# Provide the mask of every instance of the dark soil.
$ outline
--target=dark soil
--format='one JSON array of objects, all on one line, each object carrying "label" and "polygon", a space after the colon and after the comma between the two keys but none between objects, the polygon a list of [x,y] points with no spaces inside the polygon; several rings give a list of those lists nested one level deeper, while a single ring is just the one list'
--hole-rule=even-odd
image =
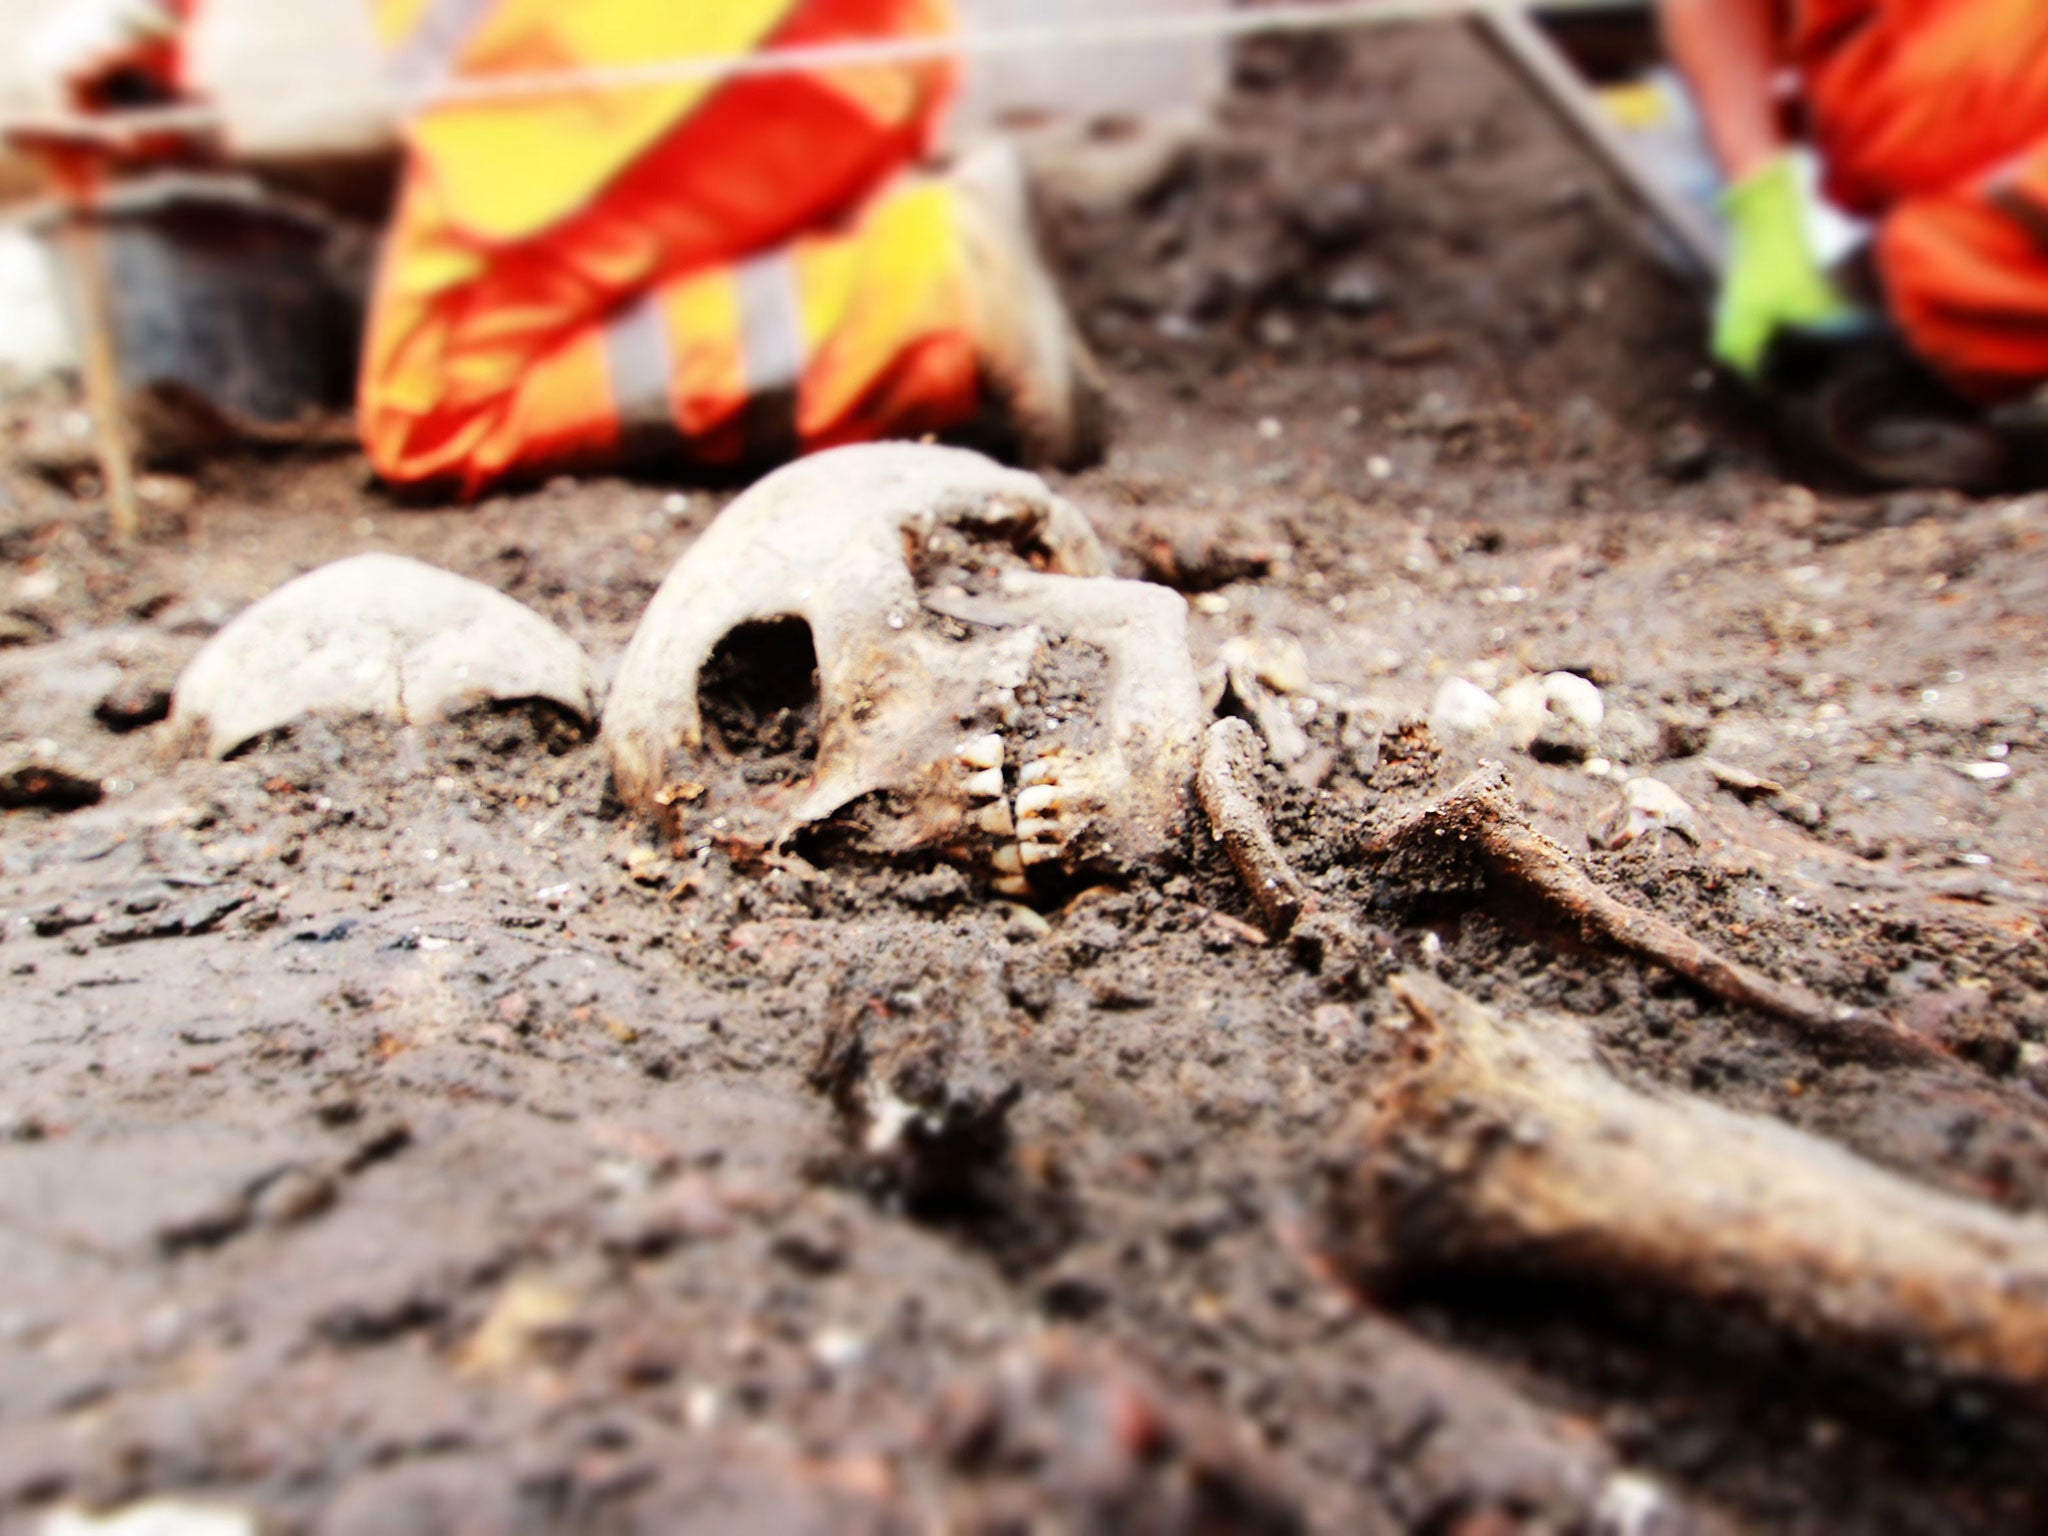
[{"label": "dark soil", "polygon": [[[1386,976],[1425,967],[1486,1000],[1588,1016],[1620,1071],[1808,1127],[1915,1178],[2025,1212],[2048,1205],[2048,500],[1814,493],[1777,477],[1700,374],[1698,301],[1659,272],[1544,115],[1462,34],[1416,31],[1247,50],[1220,132],[1136,211],[1058,214],[1075,301],[1114,376],[1122,426],[1110,464],[1064,483],[1134,574],[1166,575],[1196,594],[1199,661],[1236,635],[1297,638],[1317,689],[1296,703],[1311,750],[1265,785],[1289,857],[1362,938],[1354,950],[1265,942],[1234,876],[1205,842],[1158,882],[1087,889],[1042,915],[989,901],[958,871],[668,857],[618,815],[597,747],[515,710],[422,730],[317,722],[223,764],[166,760],[160,697],[208,632],[289,575],[363,548],[409,552],[498,587],[558,621],[609,667],[662,576],[721,498],[621,482],[561,483],[465,509],[400,509],[353,458],[241,460],[154,485],[147,548],[115,555],[94,493],[0,465],[0,733],[62,784],[104,785],[98,801],[12,809],[0,829],[0,1528],[30,1528],[41,1507],[179,1492],[252,1508],[286,1531],[925,1530],[1579,1532],[2028,1532],[2048,1522],[2036,1427],[1974,1398],[1684,1326],[1588,1289],[1449,1275],[1369,1297],[1328,1263],[1322,1188],[1402,1042]],[[1945,1050],[1929,1066],[1863,1062],[1586,941],[1454,869],[1379,871],[1364,853],[1371,829],[1445,791],[1481,752],[1422,724],[1439,683],[1565,669],[1599,683],[1608,709],[1589,764],[1507,758],[1517,798],[1609,888],[1763,970],[1906,1023]],[[1594,847],[1626,776],[1662,777],[1696,808],[1699,836]],[[808,700],[719,725],[803,758]]]}]

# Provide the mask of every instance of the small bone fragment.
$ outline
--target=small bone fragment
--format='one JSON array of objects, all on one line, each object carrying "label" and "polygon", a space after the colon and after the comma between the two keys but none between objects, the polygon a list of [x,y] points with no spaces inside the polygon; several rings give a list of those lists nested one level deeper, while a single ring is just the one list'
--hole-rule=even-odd
[{"label": "small bone fragment", "polygon": [[1708,946],[1665,919],[1630,906],[1609,895],[1572,862],[1564,850],[1528,824],[1508,792],[1504,770],[1494,763],[1476,771],[1448,794],[1377,839],[1369,851],[1383,855],[1434,845],[1460,847],[1477,857],[1494,877],[1563,916],[1576,920],[1584,933],[1676,972],[1724,1000],[1784,1019],[1818,1041],[1904,1058],[1929,1059],[1934,1050],[1868,1010],[1832,1004],[1798,983],[1779,981]]},{"label": "small bone fragment", "polygon": [[1524,678],[1504,689],[1498,697],[1502,720],[1515,747],[1526,750],[1546,728],[1553,716],[1591,735],[1598,732],[1605,719],[1604,699],[1597,686],[1574,673],[1557,672]]},{"label": "small bone fragment", "polygon": [[423,723],[487,701],[547,700],[585,722],[595,718],[599,687],[588,658],[577,644],[545,618],[492,588],[411,559],[374,552],[335,562],[286,583],[246,610],[210,640],[183,672],[176,688],[170,729],[187,750],[223,758],[255,738],[312,714],[372,714],[408,723]]},{"label": "small bone fragment", "polygon": [[1310,898],[1308,890],[1278,848],[1256,794],[1256,768],[1260,754],[1257,737],[1248,723],[1234,718],[1216,722],[1204,736],[1196,787],[1215,839],[1222,844],[1261,913],[1269,933],[1278,939],[1289,934]]},{"label": "small bone fragment", "polygon": [[1996,1388],[2037,1410],[2048,1410],[2048,1220],[2014,1216],[1913,1183],[1789,1125],[1684,1096],[1626,1086],[1600,1062],[1583,1024],[1567,1018],[1507,1019],[1429,976],[1409,974],[1391,984],[1412,1018],[1419,1064],[1379,1096],[1365,1150],[1334,1194],[1335,1239],[1354,1268],[1384,1278],[1457,1267],[1533,1270],[1618,1293],[1647,1295],[1760,1324],[1851,1361],[1875,1363],[1887,1380],[1915,1373],[1940,1385]]},{"label": "small bone fragment", "polygon": [[1599,839],[1601,846],[1616,850],[1647,836],[1659,837],[1668,831],[1695,845],[1699,842],[1694,808],[1668,785],[1654,777],[1641,776],[1629,779],[1622,787],[1622,803],[1608,819]]},{"label": "small bone fragment", "polygon": [[1777,782],[1736,766],[1722,763],[1713,759],[1705,759],[1704,764],[1718,785],[1740,796],[1760,795],[1775,796],[1783,793],[1783,786]]},{"label": "small bone fragment", "polygon": [[1810,831],[1816,830],[1825,823],[1827,816],[1825,809],[1811,800],[1790,791],[1783,784],[1736,767],[1706,758],[1704,764],[1718,785],[1746,803],[1761,800],[1787,820]]},{"label": "small bone fragment", "polygon": [[1233,670],[1242,670],[1274,693],[1283,696],[1310,696],[1315,690],[1305,650],[1300,641],[1291,635],[1238,636],[1225,641],[1219,650],[1219,657]]},{"label": "small bone fragment", "polygon": [[1307,693],[1311,686],[1299,643],[1290,639],[1281,644],[1265,645],[1237,636],[1220,647],[1219,659],[1224,669],[1230,695],[1255,724],[1266,745],[1266,753],[1274,763],[1283,767],[1299,761],[1310,752],[1311,744],[1283,696]]}]

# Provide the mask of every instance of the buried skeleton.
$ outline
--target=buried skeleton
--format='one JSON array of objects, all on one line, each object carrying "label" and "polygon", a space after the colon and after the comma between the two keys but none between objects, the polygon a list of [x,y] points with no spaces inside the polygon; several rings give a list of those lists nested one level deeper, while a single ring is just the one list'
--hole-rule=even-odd
[{"label": "buried skeleton", "polygon": [[[1029,895],[1036,874],[1155,876],[1174,863],[1195,806],[1275,937],[1318,965],[1356,953],[1364,935],[1286,865],[1259,801],[1260,740],[1243,720],[1204,721],[1179,598],[1161,588],[1105,577],[1106,558],[1080,515],[1037,482],[955,452],[895,448],[844,452],[786,470],[734,505],[672,572],[634,637],[606,712],[605,732],[621,797],[684,843],[705,828],[716,841],[764,849],[801,837],[812,850],[895,855],[934,851],[986,875],[997,894]],[[1916,1192],[1817,1141],[1682,1102],[1636,1101],[1590,1073],[1533,1074],[1522,1091],[1607,1123],[1573,1149],[1584,1199],[1562,1218],[1584,1241],[1557,1261],[1590,1285],[1645,1283],[1713,1305],[1731,1296],[1794,1338],[1851,1354],[1892,1352],[1919,1361],[1938,1379],[1998,1381],[2023,1400],[2047,1390],[2036,1311],[1980,1273],[1958,1319],[1913,1307],[1990,1256],[2040,1252],[2040,1226]],[[1764,976],[1596,888],[1565,853],[1523,825],[1495,769],[1367,845],[1382,860],[1448,831],[1469,846],[1504,892],[1738,1006],[1863,1052],[1926,1054],[1888,1022],[1829,1007],[1797,983]],[[1468,1200],[1472,1160],[1449,1155],[1421,1189],[1368,1172],[1333,1197],[1331,1247],[1341,1254],[1373,1235],[1381,1271],[1461,1260],[1433,1240],[1438,1221],[1408,1222],[1409,1201]],[[1675,1219],[1665,1255],[1591,1193],[1627,1181],[1689,1190],[1702,1215]],[[1420,981],[1399,990],[1433,1030],[1459,1014]],[[1825,1211],[1835,1225],[1811,1235],[1826,1260],[1786,1251],[1786,1235]],[[1784,1156],[1799,1170],[1782,1211],[1761,1168]],[[1505,1219],[1572,1196],[1537,1187],[1504,1203]],[[1682,1150],[1688,1136],[1720,1137],[1720,1159],[1692,1159]],[[1501,1239],[1508,1250],[1549,1244],[1539,1223]],[[1843,1295],[1904,1298],[1850,1319]],[[1479,1088],[1446,1079],[1441,1095],[1474,1102]],[[795,685],[815,663],[816,697]],[[1748,1213],[1720,1227],[1709,1212]]]},{"label": "buried skeleton", "polygon": [[[1271,934],[1305,967],[1372,966],[1372,942],[1323,870],[1292,871],[1266,817],[1281,751],[1240,720],[1206,720],[1177,595],[1114,578],[1081,516],[1034,481],[959,455],[893,448],[834,456],[814,478],[792,474],[735,503],[682,560],[645,618],[611,694],[604,730],[624,804],[689,849],[723,848],[742,872],[796,853],[812,860],[949,859],[978,874],[994,892],[1057,895],[1059,879],[1115,877],[1140,890],[1228,857]],[[1485,776],[1361,840],[1357,862],[1392,891],[1445,877],[1442,849],[1459,848],[1487,901],[1540,909],[1585,941],[1667,970],[1731,1004],[1751,1026],[1776,1017],[1805,1037],[1874,1058],[1914,1053],[1883,1020],[1843,1014],[1784,979],[1773,983],[1599,891],[1568,852],[1534,837],[1498,776]],[[1331,1246],[1363,1280],[1448,1267],[1490,1268],[1525,1237],[1510,1223],[1496,1244],[1445,1245],[1416,1213],[1433,1197],[1487,1199],[1490,1185],[1459,1183],[1454,1148],[1435,1163],[1415,1127],[1396,1121],[1331,1205]],[[1869,1357],[1930,1358],[1944,1324],[1885,1314],[1857,1332],[1815,1323],[1838,1309],[1833,1290],[1859,1283],[1853,1269],[1830,1273],[1819,1290],[1762,1219],[1730,1232],[1749,1307],[1802,1343]],[[1625,1224],[1552,1257],[1544,1271],[1593,1286],[1633,1283],[1636,1239]],[[1847,1164],[1817,1160],[1804,1200],[1855,1214],[1878,1193],[1896,1206],[1904,1197]],[[1665,1173],[1621,1158],[1626,1146],[1594,1134],[1557,1200],[1624,1175],[1653,1183]],[[1686,1169],[1700,1210],[1756,1194],[1746,1166],[1692,1157]],[[1687,1245],[1705,1242],[1695,1221],[1642,1276],[1682,1298],[1704,1289]],[[1596,1079],[1559,1072],[1541,1090],[1570,1098]],[[1984,1373],[1965,1352],[1938,1373],[1968,1383]],[[1488,1085],[1445,1077],[1454,1110]],[[1872,1269],[1867,1282],[1906,1290],[1919,1281]],[[1020,842],[1057,850],[1028,862],[1003,853]],[[2039,1390],[2031,1365],[2006,1384],[2022,1396]],[[1363,1232],[1384,1252],[1346,1252]],[[1971,1226],[1945,1206],[1936,1225]]]}]

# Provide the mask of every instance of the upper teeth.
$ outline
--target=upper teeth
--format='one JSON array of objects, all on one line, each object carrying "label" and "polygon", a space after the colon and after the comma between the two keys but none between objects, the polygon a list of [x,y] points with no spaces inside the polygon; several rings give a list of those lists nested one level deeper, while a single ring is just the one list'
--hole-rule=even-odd
[{"label": "upper teeth", "polygon": [[980,737],[971,739],[962,743],[958,750],[959,760],[969,768],[979,770],[1000,770],[1004,759],[1004,738],[1001,733],[992,732]]},{"label": "upper teeth", "polygon": [[1059,819],[1063,793],[1057,781],[1057,763],[1050,753],[1023,764],[1017,775],[1020,787],[1012,800],[1008,793],[1003,770],[1007,746],[1002,732],[992,732],[963,741],[955,753],[965,772],[961,782],[964,793],[978,804],[967,813],[968,825],[989,836],[1002,840],[990,855],[994,889],[1005,895],[1029,894],[1028,869],[1060,859],[1062,848]]},{"label": "upper teeth", "polygon": [[1060,802],[1060,790],[1055,784],[1035,784],[1020,790],[1015,799],[1015,809],[1020,818],[1031,819],[1043,812],[1057,812]]}]

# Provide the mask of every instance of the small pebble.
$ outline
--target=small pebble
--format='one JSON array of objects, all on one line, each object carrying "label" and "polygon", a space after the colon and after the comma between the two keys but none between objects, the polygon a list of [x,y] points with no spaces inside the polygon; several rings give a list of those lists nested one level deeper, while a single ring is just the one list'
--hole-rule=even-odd
[{"label": "small pebble", "polygon": [[294,1167],[285,1171],[266,1185],[255,1198],[254,1213],[259,1222],[275,1227],[296,1225],[324,1212],[333,1204],[336,1192],[333,1181],[325,1175],[308,1169]]},{"label": "small pebble", "polygon": [[1445,680],[1436,693],[1429,715],[1430,729],[1440,738],[1480,734],[1490,730],[1502,715],[1502,705],[1484,690],[1464,679],[1454,677]]},{"label": "small pebble", "polygon": [[197,486],[191,479],[163,474],[145,474],[138,480],[136,488],[141,501],[150,507],[175,515],[181,515],[191,510],[197,499]]},{"label": "small pebble", "polygon": [[1382,286],[1369,271],[1354,267],[1341,272],[1331,280],[1324,293],[1329,307],[1343,313],[1355,315],[1368,314],[1386,305],[1386,295]]},{"label": "small pebble", "polygon": [[1604,700],[1598,687],[1574,673],[1557,672],[1522,678],[1502,691],[1498,699],[1507,733],[1516,746],[1549,761],[1583,760],[1592,755],[1591,745],[1605,718]]},{"label": "small pebble", "polygon": [[1604,699],[1598,687],[1583,677],[1567,672],[1553,672],[1544,679],[1545,693],[1550,707],[1590,732],[1599,730],[1605,719]]},{"label": "small pebble", "polygon": [[850,1329],[829,1327],[819,1331],[810,1341],[810,1353],[819,1364],[831,1370],[844,1370],[860,1365],[871,1353],[871,1342],[867,1337]]},{"label": "small pebble", "polygon": [[46,568],[21,575],[14,583],[14,596],[20,601],[34,603],[47,600],[57,595],[62,585],[61,578],[56,571]]},{"label": "small pebble", "polygon": [[110,733],[125,734],[158,723],[169,717],[173,697],[167,688],[131,679],[117,686],[106,694],[95,707],[94,716]]}]

